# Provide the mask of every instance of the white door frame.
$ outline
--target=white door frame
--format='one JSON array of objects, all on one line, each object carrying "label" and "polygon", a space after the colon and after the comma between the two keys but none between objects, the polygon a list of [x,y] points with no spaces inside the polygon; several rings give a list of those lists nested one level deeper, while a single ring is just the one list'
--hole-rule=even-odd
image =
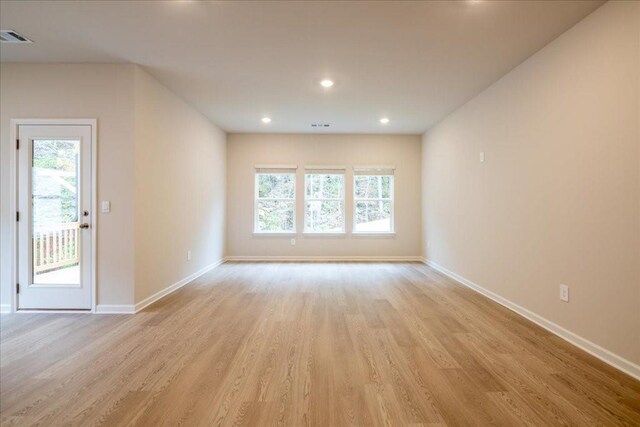
[{"label": "white door frame", "polygon": [[[97,119],[11,119],[10,132],[10,143],[14,145],[10,152],[10,212],[12,216],[17,211],[18,183],[18,159],[16,146],[18,138],[18,130],[20,125],[83,125],[91,127],[91,212],[90,216],[91,224],[91,270],[90,274],[91,282],[91,308],[90,312],[95,313],[97,300],[96,278],[97,219]],[[18,281],[18,241],[17,237],[18,229],[17,221],[12,220],[11,233],[10,237],[12,252],[11,275],[13,283],[9,284],[12,288],[11,312],[17,313],[24,312],[33,313],[39,310],[30,310],[22,311],[17,309],[17,298],[16,285]],[[64,312],[68,310],[40,310],[44,312]],[[77,309],[69,312],[78,313]]]}]

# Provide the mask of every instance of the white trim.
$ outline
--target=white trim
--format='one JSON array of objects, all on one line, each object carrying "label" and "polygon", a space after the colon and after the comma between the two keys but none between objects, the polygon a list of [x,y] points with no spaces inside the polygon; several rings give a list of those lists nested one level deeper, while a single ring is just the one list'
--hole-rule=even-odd
[{"label": "white trim", "polygon": [[469,280],[425,258],[421,258],[424,263],[448,277],[496,302],[501,305],[522,316],[568,342],[617,369],[635,378],[640,380],[640,366],[586,339],[531,311],[493,292],[488,290]]},{"label": "white trim", "polygon": [[305,165],[304,168],[306,170],[345,170],[346,172],[346,166],[344,165]]},{"label": "white trim", "polygon": [[305,237],[346,237],[347,233],[343,231],[344,232],[304,232],[301,234]]},{"label": "white trim", "polygon": [[99,314],[135,314],[135,305],[114,305],[98,304],[94,313]]},{"label": "white trim", "polygon": [[150,296],[135,304],[133,313],[137,313],[155,302],[172,293],[210,271],[225,262],[225,259],[223,258],[182,279],[177,282]]},{"label": "white trim", "polygon": [[98,219],[98,213],[97,209],[98,203],[98,190],[97,186],[98,164],[97,119],[90,119],[92,136],[92,151],[91,168],[92,175],[91,179],[92,193],[91,207],[92,205],[91,220],[91,228],[92,242],[91,259],[92,269],[91,273],[92,291],[91,311],[95,312],[97,305],[97,241]]},{"label": "white trim", "polygon": [[22,309],[15,312],[19,315],[26,314],[42,313],[53,314],[69,314],[67,313],[76,314],[94,314],[93,310],[87,309]]},{"label": "white trim", "polygon": [[296,165],[271,165],[257,164],[253,166],[256,169],[288,169],[297,170],[298,166]]},{"label": "white trim", "polygon": [[370,171],[385,170],[395,170],[397,166],[391,165],[373,165],[365,166],[359,165],[361,166],[353,166],[353,170],[356,171],[367,171],[372,170]]},{"label": "white trim", "polygon": [[[35,119],[15,118],[10,120],[10,142],[13,147],[18,137],[18,126],[40,125],[83,126],[90,126],[92,138],[91,144],[92,156],[91,160],[92,172],[91,183],[92,189],[91,212],[91,230],[92,236],[91,259],[92,269],[91,274],[91,312],[96,312],[97,308],[97,230],[98,224],[97,217],[97,154],[98,150],[97,129],[97,119],[93,118],[75,119]],[[17,210],[17,199],[18,193],[17,185],[18,161],[16,148],[11,148],[10,153],[9,175],[10,197],[9,203],[11,216]],[[14,287],[18,280],[17,226],[17,221],[12,220],[10,238],[12,251],[11,275],[13,283],[9,285]],[[17,312],[17,294],[13,288],[10,308],[10,312]],[[52,312],[50,309],[45,312]]]},{"label": "white trim", "polygon": [[11,283],[9,283],[11,295],[9,312],[15,312],[17,307],[17,295],[15,287],[18,282],[18,249],[17,238],[18,224],[13,217],[17,211],[17,199],[18,195],[17,188],[17,179],[18,169],[17,164],[18,160],[17,151],[15,145],[18,138],[18,127],[21,122],[19,119],[11,119],[10,124],[10,150],[9,179],[10,191],[9,202],[11,227],[10,228],[11,262],[10,269]]},{"label": "white trim", "polygon": [[257,232],[255,231],[251,234],[255,237],[293,237],[297,235],[299,233],[295,232]]},{"label": "white trim", "polygon": [[11,304],[0,304],[0,314],[12,313],[11,307]]},{"label": "white trim", "polygon": [[350,234],[355,237],[387,237],[391,238],[396,236],[396,232],[357,232],[355,231]]},{"label": "white trim", "polygon": [[19,118],[10,119],[12,124],[27,125],[51,125],[72,126],[93,125],[97,123],[97,119],[93,118],[86,118],[70,119],[66,118],[56,119],[39,119]]},{"label": "white trim", "polygon": [[422,260],[420,256],[227,256],[224,261],[247,262],[257,261],[264,262],[329,262],[333,261],[356,262],[421,262]]}]

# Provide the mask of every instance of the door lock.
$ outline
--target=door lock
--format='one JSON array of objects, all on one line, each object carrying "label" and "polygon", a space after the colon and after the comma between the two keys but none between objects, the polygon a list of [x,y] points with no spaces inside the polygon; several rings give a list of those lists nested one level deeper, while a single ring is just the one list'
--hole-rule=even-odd
[{"label": "door lock", "polygon": [[83,224],[79,224],[79,228],[82,229],[87,229],[89,228],[89,224],[87,223],[81,223]]}]

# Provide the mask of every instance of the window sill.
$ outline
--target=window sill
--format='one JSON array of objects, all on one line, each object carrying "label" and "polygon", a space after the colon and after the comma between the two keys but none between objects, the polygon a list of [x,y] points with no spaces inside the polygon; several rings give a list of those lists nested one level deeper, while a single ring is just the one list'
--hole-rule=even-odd
[{"label": "window sill", "polygon": [[254,237],[292,237],[297,235],[297,233],[295,232],[254,232],[252,233]]},{"label": "window sill", "polygon": [[352,232],[353,237],[395,237],[396,233],[397,232]]},{"label": "window sill", "polygon": [[303,232],[303,236],[308,237],[344,237],[346,236],[346,232],[325,232],[327,233],[319,232]]}]

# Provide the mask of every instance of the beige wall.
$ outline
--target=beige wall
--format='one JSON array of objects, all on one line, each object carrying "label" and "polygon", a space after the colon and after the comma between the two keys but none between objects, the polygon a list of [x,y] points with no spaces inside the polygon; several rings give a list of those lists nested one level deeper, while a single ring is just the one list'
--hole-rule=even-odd
[{"label": "beige wall", "polygon": [[[423,140],[423,171],[425,250],[428,259],[635,363],[640,363],[640,70],[640,2],[609,2],[426,133]],[[570,285],[570,304],[559,301],[559,283]],[[486,152],[486,162],[479,163],[479,152]]]},{"label": "beige wall", "polygon": [[[362,256],[395,257],[420,256],[421,235],[420,202],[421,144],[419,136],[401,135],[238,134],[229,134],[227,148],[227,256],[326,257],[351,257]],[[292,247],[289,237],[275,237],[253,236],[254,200],[254,168],[255,164],[298,164],[297,185],[297,243]],[[356,237],[350,234],[352,221],[352,169],[353,165],[395,165],[395,219],[396,237]],[[302,233],[304,222],[304,194],[303,185],[305,165],[347,165],[346,183],[346,222],[347,234],[343,237],[305,237]]]},{"label": "beige wall", "polygon": [[[135,78],[135,281],[135,298],[137,302],[222,259],[224,254],[224,242],[226,135],[203,116],[159,83],[142,69],[136,67]],[[192,251],[192,260],[187,260],[187,250]]]},{"label": "beige wall", "polygon": [[112,212],[108,214],[98,214],[97,247],[97,276],[98,300],[100,304],[132,304],[134,275],[133,254],[133,229],[134,168],[133,149],[134,127],[133,104],[134,65],[18,64],[2,63],[0,67],[0,85],[1,169],[0,180],[2,201],[0,234],[1,240],[0,302],[4,305],[10,305],[14,286],[10,271],[11,253],[10,230],[15,220],[15,213],[9,211],[10,183],[9,159],[11,150],[15,149],[15,142],[10,140],[10,118],[96,118],[98,122],[98,200],[111,200]]}]

